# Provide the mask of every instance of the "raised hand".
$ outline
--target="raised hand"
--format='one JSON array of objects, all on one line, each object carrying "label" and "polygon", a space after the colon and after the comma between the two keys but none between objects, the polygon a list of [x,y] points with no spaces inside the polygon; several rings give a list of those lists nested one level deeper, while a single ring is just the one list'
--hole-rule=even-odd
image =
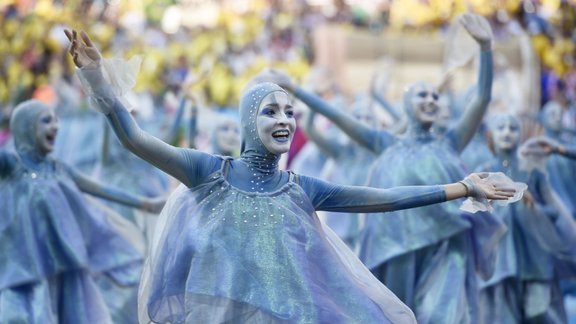
[{"label": "raised hand", "polygon": [[76,30],[64,30],[65,33],[71,44],[69,52],[72,57],[75,64],[78,68],[97,68],[100,64],[102,56],[98,50],[94,45],[87,34],[83,31],[80,32],[81,41]]},{"label": "raised hand", "polygon": [[560,145],[555,141],[551,139],[544,137],[540,138],[538,138],[535,143],[537,145],[543,150],[545,154],[549,154],[556,153],[560,152]]},{"label": "raised hand", "polygon": [[478,42],[483,49],[490,49],[494,37],[489,23],[486,19],[481,16],[474,14],[468,13],[461,16],[460,22],[470,35],[473,38]]}]

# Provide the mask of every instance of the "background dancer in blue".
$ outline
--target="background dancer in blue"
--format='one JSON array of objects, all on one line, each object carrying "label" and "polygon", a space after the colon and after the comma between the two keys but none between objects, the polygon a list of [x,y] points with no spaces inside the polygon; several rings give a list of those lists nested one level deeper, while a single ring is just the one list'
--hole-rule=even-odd
[{"label": "background dancer in blue", "polygon": [[30,100],[17,106],[11,116],[10,125],[14,140],[15,152],[0,151],[0,227],[0,323],[112,323],[134,323],[136,311],[136,291],[142,265],[143,249],[131,244],[129,233],[138,232],[129,222],[110,218],[114,215],[97,208],[84,197],[83,192],[120,203],[158,213],[164,203],[134,196],[123,191],[99,184],[49,155],[52,151],[58,130],[58,120],[53,110],[40,102]]},{"label": "background dancer in blue", "polygon": [[[464,323],[477,321],[477,295],[476,270],[489,276],[497,241],[505,229],[502,223],[489,214],[468,214],[459,210],[457,202],[395,212],[390,215],[367,215],[363,232],[360,239],[360,258],[374,274],[415,311],[418,321],[422,323]],[[476,41],[481,49],[478,82],[474,98],[469,101],[458,121],[440,136],[433,133],[432,128],[439,112],[437,91],[425,81],[414,84],[404,92],[404,107],[408,121],[408,128],[404,136],[398,137],[388,132],[367,127],[328,105],[319,98],[294,86],[290,79],[277,72],[277,81],[313,110],[325,115],[358,143],[380,154],[372,167],[368,185],[372,187],[384,188],[406,185],[423,185],[456,181],[465,175],[465,169],[458,155],[466,146],[475,134],[490,101],[492,74],[492,57],[491,44],[493,36],[489,25],[482,17],[469,14],[463,16],[462,22],[467,31]]]},{"label": "background dancer in blue", "polygon": [[[502,172],[514,180],[526,183],[529,187],[522,202],[506,206],[495,205],[493,214],[507,224],[508,230],[503,239],[499,242],[494,276],[481,283],[480,303],[481,323],[566,323],[567,319],[559,284],[560,279],[575,277],[576,253],[573,247],[576,242],[576,226],[570,214],[555,194],[543,170],[534,169],[526,170],[520,159],[531,158],[525,156],[519,158],[517,152],[522,133],[519,118],[509,114],[493,116],[489,123],[495,150],[495,159],[481,167],[481,171]],[[562,263],[562,267],[557,266]]]}]

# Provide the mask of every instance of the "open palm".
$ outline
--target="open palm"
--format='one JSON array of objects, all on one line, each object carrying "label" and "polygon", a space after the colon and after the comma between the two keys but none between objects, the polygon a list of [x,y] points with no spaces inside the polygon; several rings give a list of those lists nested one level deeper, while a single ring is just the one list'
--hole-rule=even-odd
[{"label": "open palm", "polygon": [[463,15],[460,21],[469,34],[479,43],[491,43],[493,39],[493,35],[492,30],[488,21],[484,17],[474,14],[467,13]]},{"label": "open palm", "polygon": [[73,58],[75,65],[79,68],[87,67],[90,68],[95,68],[99,66],[102,57],[99,51],[94,45],[87,34],[83,31],[80,32],[81,41],[78,36],[78,33],[74,30],[66,30],[64,31],[71,44],[69,51]]}]

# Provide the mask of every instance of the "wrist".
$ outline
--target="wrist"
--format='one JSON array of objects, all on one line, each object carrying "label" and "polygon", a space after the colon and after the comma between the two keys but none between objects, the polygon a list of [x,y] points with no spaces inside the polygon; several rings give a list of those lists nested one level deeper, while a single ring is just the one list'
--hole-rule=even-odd
[{"label": "wrist", "polygon": [[480,48],[482,52],[491,52],[492,50],[492,42],[490,41],[486,41],[488,42],[479,42]]},{"label": "wrist", "polygon": [[463,179],[462,181],[458,181],[458,183],[464,187],[465,193],[465,197],[469,197],[470,195],[471,189],[468,184],[467,185]]}]

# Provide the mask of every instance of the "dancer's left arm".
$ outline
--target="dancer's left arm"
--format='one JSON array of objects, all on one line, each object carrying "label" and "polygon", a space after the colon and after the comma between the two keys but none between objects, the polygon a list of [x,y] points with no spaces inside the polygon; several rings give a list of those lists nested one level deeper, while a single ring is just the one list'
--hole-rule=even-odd
[{"label": "dancer's left arm", "polygon": [[80,190],[91,195],[98,197],[121,204],[156,213],[160,212],[165,202],[164,197],[150,198],[135,195],[128,193],[121,189],[101,184],[71,168],[66,169]]}]

